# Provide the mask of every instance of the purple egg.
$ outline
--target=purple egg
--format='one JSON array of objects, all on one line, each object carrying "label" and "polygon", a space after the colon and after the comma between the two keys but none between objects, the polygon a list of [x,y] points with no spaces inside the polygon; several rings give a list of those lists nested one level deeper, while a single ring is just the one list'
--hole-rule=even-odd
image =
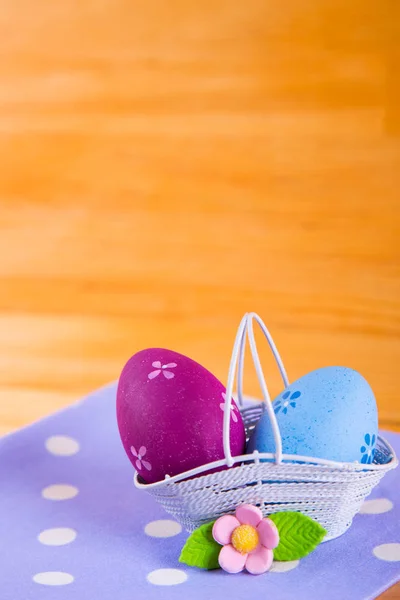
[{"label": "purple egg", "polygon": [[[151,483],[164,479],[166,475],[173,476],[202,465],[224,458],[222,434],[225,396],[225,386],[209,371],[188,357],[167,349],[151,348],[139,352],[130,358],[120,376],[117,393],[117,416],[120,435],[126,452],[133,465],[145,482]],[[231,455],[242,455],[245,450],[245,430],[241,415],[236,404],[232,400],[230,428]]]}]

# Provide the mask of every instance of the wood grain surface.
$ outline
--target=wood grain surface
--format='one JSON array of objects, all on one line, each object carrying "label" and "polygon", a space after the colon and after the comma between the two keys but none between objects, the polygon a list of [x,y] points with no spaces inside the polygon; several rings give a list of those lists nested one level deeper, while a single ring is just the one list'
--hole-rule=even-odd
[{"label": "wood grain surface", "polygon": [[[236,326],[243,312],[255,309],[266,319],[293,379],[321,365],[350,365],[364,374],[376,392],[381,427],[400,430],[400,405],[397,382],[400,353],[400,219],[400,44],[400,3],[396,0],[249,0],[245,2],[173,0],[78,0],[52,1],[4,0],[0,10],[0,161],[0,434],[10,431],[54,411],[118,376],[124,363],[136,350],[153,345],[170,347],[195,358],[225,381]],[[273,394],[280,391],[279,375],[266,349],[262,355]],[[251,396],[259,393],[254,372],[248,368],[246,390]],[[385,598],[400,597],[392,589]]]}]

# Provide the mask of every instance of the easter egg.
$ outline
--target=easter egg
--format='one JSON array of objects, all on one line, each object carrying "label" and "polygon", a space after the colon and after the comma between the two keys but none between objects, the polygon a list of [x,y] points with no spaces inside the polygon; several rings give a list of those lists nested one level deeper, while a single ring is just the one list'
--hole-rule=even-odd
[{"label": "easter egg", "polygon": [[[167,349],[151,348],[139,352],[130,358],[120,376],[117,392],[117,417],[120,436],[127,455],[143,480],[149,484],[164,479],[166,475],[173,476],[217,460],[224,459],[222,431],[225,401],[225,387],[213,374],[196,362],[181,354]],[[230,415],[230,442],[232,456],[244,454],[246,442],[244,426],[241,415],[233,400]]]},{"label": "easter egg", "polygon": [[[378,432],[378,421],[376,401],[372,390],[368,383],[358,372],[346,367],[325,367],[306,374],[286,388],[273,402],[273,407],[282,438],[282,453],[325,459],[342,462],[357,462],[369,465],[373,459]],[[274,434],[266,411],[258,422],[248,444],[247,452],[251,453],[255,450],[268,453],[275,453]]]}]

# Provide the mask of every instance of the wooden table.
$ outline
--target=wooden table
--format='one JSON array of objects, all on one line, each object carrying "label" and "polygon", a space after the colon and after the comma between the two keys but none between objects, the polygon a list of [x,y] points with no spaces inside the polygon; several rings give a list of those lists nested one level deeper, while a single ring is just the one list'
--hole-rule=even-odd
[{"label": "wooden table", "polygon": [[[400,3],[396,0],[250,0],[236,3],[223,0],[188,1],[68,0],[61,2],[6,0],[1,7],[0,120],[0,433],[4,433],[48,414],[117,376],[126,359],[139,348],[154,345],[170,347],[192,356],[225,380],[236,325],[245,310],[260,311],[277,341],[292,380],[318,366],[340,364],[351,366],[365,374],[377,394],[381,427],[400,429],[400,408],[397,379],[400,356],[399,264],[400,130]],[[262,354],[273,394],[282,386],[267,350]],[[248,370],[246,391],[254,396],[259,392],[253,372]],[[385,597],[399,597],[393,589]]]}]

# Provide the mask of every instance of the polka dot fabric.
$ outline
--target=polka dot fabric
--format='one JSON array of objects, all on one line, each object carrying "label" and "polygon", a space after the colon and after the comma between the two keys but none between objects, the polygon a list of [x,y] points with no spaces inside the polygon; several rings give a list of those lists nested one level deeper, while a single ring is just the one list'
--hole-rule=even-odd
[{"label": "polka dot fabric", "polygon": [[[187,567],[178,562],[179,554],[188,534],[149,496],[135,489],[132,482],[133,471],[120,442],[115,416],[116,387],[111,385],[95,393],[79,404],[12,435],[0,439],[0,516],[1,600],[48,600],[84,600],[88,598],[128,600],[173,600],[181,598],[196,600],[213,597],[217,588],[232,600],[262,596],[282,600],[293,597],[297,600],[350,598],[358,600],[374,597],[400,579],[400,501],[396,492],[400,486],[400,469],[388,473],[357,515],[351,528],[342,538],[321,545],[316,552],[300,561],[273,564],[270,572],[257,578],[247,574],[229,575],[222,571],[207,572]],[[400,452],[400,435],[384,433],[390,443]]]}]

